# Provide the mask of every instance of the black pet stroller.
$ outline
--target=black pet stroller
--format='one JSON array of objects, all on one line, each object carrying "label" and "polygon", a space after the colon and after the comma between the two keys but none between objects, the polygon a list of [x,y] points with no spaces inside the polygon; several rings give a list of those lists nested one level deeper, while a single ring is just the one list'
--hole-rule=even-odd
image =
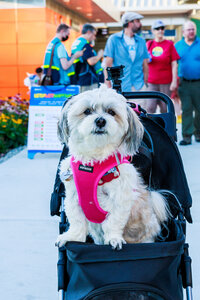
[{"label": "black pet stroller", "polygon": [[[76,242],[68,242],[65,247],[59,248],[58,271],[58,283],[59,299],[64,300],[105,300],[183,300],[183,288],[186,289],[187,300],[192,300],[192,283],[191,260],[188,253],[188,246],[185,242],[186,228],[186,220],[192,224],[190,212],[192,201],[183,167],[182,161],[176,145],[176,123],[173,104],[170,98],[164,94],[157,92],[121,92],[122,66],[108,69],[110,78],[113,82],[113,88],[124,95],[126,99],[160,99],[166,103],[168,110],[166,114],[148,114],[139,106],[140,119],[145,128],[145,132],[142,144],[137,155],[132,158],[132,162],[140,171],[148,187],[157,190],[168,190],[167,197],[171,212],[173,216],[168,223],[163,225],[162,231],[155,243],[135,244],[125,244],[121,250],[113,250],[109,245],[95,245],[89,237],[86,243]],[[66,231],[69,225],[64,212],[64,187],[57,172],[54,189],[51,199],[51,215],[60,215],[59,233]],[[61,160],[68,155],[68,150],[65,146],[61,155]],[[134,109],[136,104],[129,103]]]}]

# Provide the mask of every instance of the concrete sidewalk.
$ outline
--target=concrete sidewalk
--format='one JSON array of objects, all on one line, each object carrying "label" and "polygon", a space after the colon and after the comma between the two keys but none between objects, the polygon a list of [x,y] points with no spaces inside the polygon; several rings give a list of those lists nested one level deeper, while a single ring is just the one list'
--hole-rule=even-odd
[{"label": "concrete sidewalk", "polygon": [[[49,212],[50,197],[53,186],[59,158],[60,154],[45,153],[47,154],[37,154],[33,160],[27,159],[27,150],[25,149],[8,160],[0,164],[0,189],[1,193],[0,210],[0,232],[2,237],[0,251],[1,262],[0,267],[0,280],[1,299],[12,300],[53,300],[58,299],[57,292],[57,250],[54,245],[58,232],[59,217],[50,217]],[[187,240],[190,245],[190,252],[193,262],[194,299],[198,300],[200,293],[200,258],[199,254],[200,242],[199,236],[200,226],[200,186],[199,182],[200,150],[200,144],[193,142],[193,145],[180,148],[183,161],[193,199],[193,203],[192,214],[194,223],[187,226]]]},{"label": "concrete sidewalk", "polygon": [[58,217],[52,218],[49,213],[50,197],[53,186],[59,158],[59,154],[37,154],[33,160],[27,159],[27,151],[26,149],[0,165],[0,188],[1,192],[0,211],[0,233],[2,238],[1,242],[0,253],[1,260],[0,267],[0,280],[1,299],[14,300],[53,300],[57,299],[57,249],[54,244],[58,233]]}]

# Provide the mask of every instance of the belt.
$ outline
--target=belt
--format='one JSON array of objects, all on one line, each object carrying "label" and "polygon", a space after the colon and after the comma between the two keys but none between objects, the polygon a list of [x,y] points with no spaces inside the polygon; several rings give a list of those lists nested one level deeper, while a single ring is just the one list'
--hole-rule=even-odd
[{"label": "belt", "polygon": [[190,82],[195,82],[200,81],[200,79],[193,79],[189,80],[184,78],[181,78],[185,81]]}]

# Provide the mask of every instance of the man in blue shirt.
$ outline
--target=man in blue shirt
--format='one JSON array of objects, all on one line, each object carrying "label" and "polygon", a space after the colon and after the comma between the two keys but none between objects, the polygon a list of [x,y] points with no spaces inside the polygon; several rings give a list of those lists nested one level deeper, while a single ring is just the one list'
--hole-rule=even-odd
[{"label": "man in blue shirt", "polygon": [[[104,53],[105,59],[105,69],[108,67],[123,65],[125,66],[124,71],[124,76],[122,79],[122,91],[138,91],[144,89],[144,84],[147,84],[148,76],[148,59],[149,57],[145,41],[143,38],[136,34],[141,28],[141,24],[140,20],[144,17],[139,14],[132,12],[126,12],[122,17],[123,31],[114,34],[109,37],[106,45]],[[111,86],[110,82],[106,81],[107,86]],[[107,73],[105,70],[105,78],[107,78]]]},{"label": "man in blue shirt", "polygon": [[[176,49],[180,57],[179,63],[178,74],[180,78],[180,82],[178,91],[181,100],[182,108],[182,131],[183,139],[180,143],[180,145],[190,145],[192,141],[191,137],[194,134],[196,142],[200,142],[200,39],[196,35],[196,27],[195,23],[191,21],[187,21],[184,25],[183,32],[183,39],[175,44]],[[194,110],[195,112],[195,116],[193,116]]]},{"label": "man in blue shirt", "polygon": [[43,69],[44,67],[44,73],[47,74],[47,71],[49,67],[51,58],[51,54],[54,46],[55,45],[53,56],[53,59],[51,69],[53,80],[55,85],[69,85],[70,83],[70,77],[75,74],[74,68],[73,67],[73,63],[78,57],[82,56],[83,52],[84,51],[79,51],[74,54],[71,58],[68,55],[64,45],[64,44],[61,43],[64,42],[69,38],[70,32],[70,28],[68,25],[64,24],[60,24],[57,29],[56,34],[56,35],[50,42],[47,47],[45,54],[44,64]]}]

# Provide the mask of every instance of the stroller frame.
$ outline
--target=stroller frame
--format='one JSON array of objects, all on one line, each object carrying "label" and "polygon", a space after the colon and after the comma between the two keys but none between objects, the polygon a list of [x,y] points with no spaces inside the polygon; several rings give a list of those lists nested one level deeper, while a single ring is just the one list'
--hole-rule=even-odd
[{"label": "stroller frame", "polygon": [[[148,114],[147,113],[148,118],[151,118],[160,124],[161,123],[165,130],[172,140],[177,141],[176,130],[176,121],[173,103],[169,97],[163,93],[157,92],[121,92],[121,82],[118,78],[110,79],[114,81],[112,86],[127,99],[146,99],[150,98],[158,99],[166,103],[167,107],[167,113],[163,114]],[[186,300],[193,300],[192,291],[192,280],[191,259],[189,255],[189,245],[186,243],[184,243],[184,251],[181,257],[181,267],[182,285],[186,292]],[[57,265],[58,277],[58,284],[59,300],[66,300],[66,295],[67,277],[66,266],[67,260],[66,249],[63,247],[58,249],[58,261]],[[61,198],[60,212],[59,233],[62,234],[68,227],[68,225],[64,209],[64,201],[65,197],[64,192],[59,193],[60,200]],[[183,231],[184,237],[186,233],[186,222],[183,211],[179,202],[175,195],[174,197],[180,209],[177,215],[178,222],[180,223]],[[146,113],[139,105],[139,110],[141,114],[146,114]],[[134,108],[134,102],[129,104]]]},{"label": "stroller frame", "polygon": [[[189,246],[186,242],[184,245],[184,252],[182,255],[182,261],[181,263],[183,288],[185,288],[186,292],[186,299],[189,300],[193,300],[192,289],[192,277],[191,260],[188,249],[189,249]],[[66,273],[66,265],[67,261],[66,250],[63,246],[62,248],[59,248],[58,253],[57,274],[58,272],[58,299],[61,300],[66,300],[66,290],[65,292],[67,274]],[[66,198],[62,194],[61,201],[60,219],[59,226],[59,233],[62,234],[66,229],[67,225],[66,221],[66,217],[64,209],[64,199]],[[179,220],[182,226],[183,230],[185,234],[186,224],[186,223],[182,213],[180,213],[178,217]]]}]

